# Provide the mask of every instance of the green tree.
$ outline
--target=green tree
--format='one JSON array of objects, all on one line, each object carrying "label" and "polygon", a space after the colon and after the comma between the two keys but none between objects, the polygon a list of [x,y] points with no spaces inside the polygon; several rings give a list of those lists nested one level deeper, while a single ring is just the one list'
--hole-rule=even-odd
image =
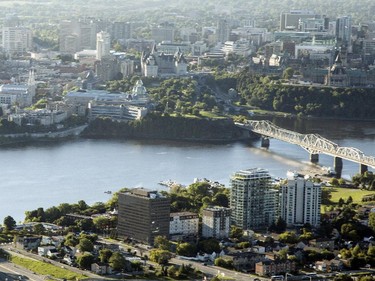
[{"label": "green tree", "polygon": [[212,254],[210,253],[216,252],[216,253],[220,251],[220,247],[219,242],[215,239],[212,238],[210,239],[203,240],[199,242],[199,249],[206,253]]},{"label": "green tree", "polygon": [[89,231],[93,229],[94,227],[93,221],[90,219],[82,219],[77,222],[77,227],[82,231]]},{"label": "green tree", "polygon": [[79,240],[78,248],[79,248],[81,252],[91,252],[93,249],[93,244],[91,240],[87,238],[84,237]]},{"label": "green tree", "polygon": [[240,239],[243,237],[243,229],[240,228],[236,226],[231,226],[230,232],[229,236],[231,237],[229,238]]},{"label": "green tree", "polygon": [[178,255],[192,257],[196,256],[197,250],[197,246],[196,248],[195,244],[194,244],[186,242],[184,243],[180,243],[177,245],[176,252]]},{"label": "green tree", "polygon": [[154,239],[154,246],[159,249],[164,250],[170,251],[171,244],[169,240],[164,236],[156,236]]},{"label": "green tree", "polygon": [[101,249],[99,252],[99,258],[102,263],[108,263],[111,256],[112,256],[113,252],[111,250],[107,249]]},{"label": "green tree", "polygon": [[33,227],[33,232],[36,234],[41,235],[45,233],[45,228],[42,224],[38,223],[37,225],[36,223]]},{"label": "green tree", "polygon": [[162,265],[168,264],[169,261],[172,257],[172,255],[169,251],[165,250],[157,249],[152,249],[150,252],[150,260],[159,264]]},{"label": "green tree", "polygon": [[177,266],[173,265],[172,265],[168,267],[167,272],[168,277],[175,278],[177,278],[178,280],[179,276],[179,272]]},{"label": "green tree", "polygon": [[109,227],[111,223],[109,218],[104,216],[98,216],[93,219],[93,222],[96,228],[103,231],[109,228]]},{"label": "green tree", "polygon": [[61,213],[59,209],[57,207],[53,206],[45,210],[45,218],[46,222],[52,223],[54,222],[61,217]]},{"label": "green tree", "polygon": [[109,261],[110,266],[115,270],[120,271],[124,269],[126,262],[126,261],[122,254],[118,252],[114,252],[110,258]]},{"label": "green tree", "polygon": [[374,246],[371,244],[370,244],[368,249],[367,251],[367,255],[373,257],[375,257],[375,246]]},{"label": "green tree", "polygon": [[293,76],[294,72],[293,68],[290,67],[286,68],[283,72],[283,78],[286,79],[291,79]]},{"label": "green tree", "polygon": [[336,281],[353,281],[353,280],[349,275],[345,274],[337,274],[339,275],[335,276],[333,280]]},{"label": "green tree", "polygon": [[224,268],[231,269],[233,268],[233,261],[231,260],[225,259],[221,257],[217,258],[214,261],[215,266],[219,266]]},{"label": "green tree", "polygon": [[369,215],[369,225],[374,232],[375,230],[375,213],[373,212],[372,211]]},{"label": "green tree", "polygon": [[281,232],[285,231],[287,225],[286,224],[285,220],[284,220],[280,217],[278,217],[275,223],[275,230],[277,233],[281,233]]},{"label": "green tree", "polygon": [[79,239],[76,237],[74,233],[68,233],[65,237],[64,245],[74,247],[79,244]]},{"label": "green tree", "polygon": [[77,258],[77,264],[78,264],[80,268],[89,269],[91,268],[91,265],[94,261],[94,257],[93,255],[89,253],[85,253]]},{"label": "green tree", "polygon": [[14,229],[16,225],[16,221],[10,216],[6,216],[4,219],[3,224],[5,228],[6,231],[10,231]]},{"label": "green tree", "polygon": [[287,231],[285,232],[281,234],[280,233],[279,240],[282,242],[294,244],[295,243],[299,240],[298,239],[295,233],[293,232]]}]

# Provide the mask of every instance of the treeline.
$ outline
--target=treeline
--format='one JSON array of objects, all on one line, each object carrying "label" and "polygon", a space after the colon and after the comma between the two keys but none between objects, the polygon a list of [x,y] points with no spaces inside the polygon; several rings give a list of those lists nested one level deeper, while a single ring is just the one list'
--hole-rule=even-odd
[{"label": "treeline", "polygon": [[371,119],[375,118],[375,90],[371,88],[341,88],[296,86],[283,84],[278,80],[272,80],[272,77],[254,75],[246,71],[238,75],[237,87],[243,98],[249,104],[265,110],[278,111],[294,114],[321,117],[357,118],[364,119]]},{"label": "treeline", "polygon": [[159,139],[180,140],[180,139],[196,141],[202,140],[213,141],[227,141],[244,139],[246,136],[243,130],[236,127],[232,121],[228,119],[212,120],[194,118],[190,118],[163,116],[158,114],[150,113],[144,119],[127,122],[117,122],[107,118],[98,118],[91,122],[83,133],[83,137],[96,138],[152,138]]}]

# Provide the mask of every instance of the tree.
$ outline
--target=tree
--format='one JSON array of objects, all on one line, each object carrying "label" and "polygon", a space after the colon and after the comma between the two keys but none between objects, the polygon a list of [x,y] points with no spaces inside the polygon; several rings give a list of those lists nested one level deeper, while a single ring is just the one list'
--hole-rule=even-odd
[{"label": "tree", "polygon": [[79,242],[78,246],[81,252],[91,252],[93,249],[93,244],[91,240],[85,237],[79,240]]},{"label": "tree", "polygon": [[108,263],[111,256],[112,256],[113,252],[111,250],[107,249],[101,249],[99,252],[99,258],[102,263]]},{"label": "tree", "polygon": [[76,237],[74,233],[69,233],[65,238],[64,245],[69,246],[75,247],[79,243],[79,239]]},{"label": "tree", "polygon": [[373,257],[375,257],[375,246],[374,246],[371,244],[370,244],[368,249],[367,251],[367,255]]},{"label": "tree", "polygon": [[336,281],[353,281],[353,280],[349,275],[345,274],[340,274],[336,276],[335,276],[333,280]]},{"label": "tree", "polygon": [[293,68],[290,67],[286,68],[283,72],[283,78],[285,79],[289,79],[293,77],[294,72]]},{"label": "tree", "polygon": [[167,271],[167,275],[172,278],[179,278],[179,272],[177,266],[173,265],[172,265],[168,267]]},{"label": "tree", "polygon": [[375,230],[375,213],[373,212],[372,211],[369,215],[369,225],[374,232]]},{"label": "tree", "polygon": [[33,232],[36,234],[41,235],[45,233],[45,227],[41,224],[39,223],[33,226]]},{"label": "tree", "polygon": [[54,206],[45,210],[45,218],[46,222],[48,222],[52,223],[61,217],[61,213],[59,209],[56,207]]},{"label": "tree", "polygon": [[179,255],[183,256],[192,257],[196,256],[197,251],[197,247],[194,244],[186,242],[184,243],[180,243],[177,245],[176,252]]},{"label": "tree", "polygon": [[8,216],[4,218],[3,224],[5,228],[6,231],[10,231],[14,229],[16,225],[16,221],[10,216]]},{"label": "tree", "polygon": [[91,265],[94,261],[94,257],[93,255],[89,253],[85,253],[77,258],[77,264],[78,264],[80,268],[89,269],[90,269]]},{"label": "tree", "polygon": [[110,223],[110,219],[108,217],[102,216],[98,216],[93,219],[93,222],[96,228],[103,231],[109,228]]},{"label": "tree", "polygon": [[236,226],[232,226],[230,230],[230,235],[229,233],[230,238],[241,239],[243,236],[243,229],[240,228]]},{"label": "tree", "polygon": [[280,217],[279,216],[275,223],[275,230],[277,233],[281,233],[281,232],[285,231],[287,225],[285,221],[286,220],[284,220]]},{"label": "tree", "polygon": [[168,264],[169,261],[172,257],[172,255],[169,251],[165,250],[157,249],[152,249],[150,252],[150,260],[159,264],[162,265]]},{"label": "tree", "polygon": [[206,253],[208,253],[210,254],[214,252],[218,252],[220,251],[220,247],[219,242],[215,239],[206,239],[208,240],[203,240],[199,242],[199,249]]},{"label": "tree", "polygon": [[159,236],[161,235],[154,237],[154,246],[159,249],[164,250],[170,251],[170,245],[171,247],[169,240],[164,236]]},{"label": "tree", "polygon": [[122,254],[118,252],[114,252],[110,258],[109,259],[109,263],[111,267],[115,270],[120,271],[124,269],[126,262],[126,261]]},{"label": "tree", "polygon": [[227,195],[223,193],[218,193],[214,195],[212,204],[219,206],[226,207],[230,206],[229,205],[229,199]]},{"label": "tree", "polygon": [[304,227],[303,232],[304,233],[300,235],[299,240],[302,241],[308,241],[314,238],[313,235],[313,233],[309,231],[307,231]]},{"label": "tree", "polygon": [[233,261],[231,260],[225,259],[221,257],[217,258],[216,258],[214,262],[215,266],[219,266],[224,268],[231,269],[233,268]]},{"label": "tree", "polygon": [[290,243],[292,244],[297,242],[298,240],[296,234],[293,232],[286,231],[288,232],[283,232],[285,233],[280,234],[279,239],[281,242]]},{"label": "tree", "polygon": [[93,229],[94,225],[92,220],[90,219],[82,219],[77,222],[77,225],[81,231],[88,231]]},{"label": "tree", "polygon": [[83,211],[87,209],[88,207],[89,209],[89,207],[85,201],[83,200],[79,200],[77,204],[79,209],[79,210]]}]

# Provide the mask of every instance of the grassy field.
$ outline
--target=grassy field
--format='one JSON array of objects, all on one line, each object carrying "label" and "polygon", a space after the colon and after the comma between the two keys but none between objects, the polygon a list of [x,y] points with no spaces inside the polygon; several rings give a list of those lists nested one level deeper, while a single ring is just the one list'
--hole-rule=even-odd
[{"label": "grassy field", "polygon": [[11,260],[12,262],[13,263],[28,269],[36,273],[37,274],[44,275],[48,275],[55,278],[71,280],[85,279],[87,277],[81,274],[76,273],[56,266],[51,264],[39,261],[21,257],[16,256],[12,256]]},{"label": "grassy field", "polygon": [[350,196],[351,196],[353,200],[353,203],[357,203],[361,204],[362,202],[362,198],[364,195],[368,195],[375,194],[375,191],[370,191],[357,189],[341,188],[328,188],[326,189],[330,190],[331,199],[330,199],[333,203],[337,203],[341,197],[345,202]]}]

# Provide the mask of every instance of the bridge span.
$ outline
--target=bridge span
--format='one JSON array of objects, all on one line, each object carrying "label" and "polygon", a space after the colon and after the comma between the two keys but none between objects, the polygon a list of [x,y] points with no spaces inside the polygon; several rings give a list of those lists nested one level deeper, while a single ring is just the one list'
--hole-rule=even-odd
[{"label": "bridge span", "polygon": [[273,138],[277,139],[300,146],[310,153],[310,161],[316,163],[319,161],[319,154],[326,154],[334,157],[334,168],[337,175],[339,178],[341,175],[343,165],[342,158],[359,164],[360,166],[359,172],[363,173],[367,171],[369,167],[375,168],[375,157],[365,155],[363,152],[356,148],[348,147],[341,147],[337,144],[329,140],[328,140],[317,134],[302,134],[289,130],[284,129],[277,126],[271,122],[266,120],[248,120],[244,123],[234,123],[239,127],[252,131],[262,136],[262,140],[261,145],[268,148],[270,143],[268,138]]}]

